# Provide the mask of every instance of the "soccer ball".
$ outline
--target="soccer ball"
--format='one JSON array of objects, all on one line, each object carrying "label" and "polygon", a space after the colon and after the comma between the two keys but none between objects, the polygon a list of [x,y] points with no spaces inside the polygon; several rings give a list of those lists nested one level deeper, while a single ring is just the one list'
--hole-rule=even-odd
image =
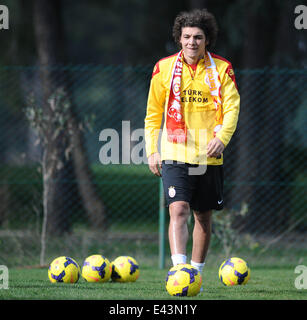
[{"label": "soccer ball", "polygon": [[243,259],[237,257],[233,257],[229,259],[224,261],[221,265],[219,269],[219,278],[221,281],[225,286],[244,285],[247,283],[250,277],[250,269],[248,265]]},{"label": "soccer ball", "polygon": [[113,281],[118,282],[133,282],[137,280],[139,276],[139,265],[137,261],[133,258],[129,256],[119,256],[111,263],[112,269],[112,273],[111,277]]},{"label": "soccer ball", "polygon": [[200,290],[202,283],[202,278],[198,270],[193,267],[189,264],[179,264],[169,269],[166,279],[166,289],[169,294],[173,296],[194,296],[198,294]]},{"label": "soccer ball", "polygon": [[53,283],[59,282],[70,283],[75,283],[79,280],[80,274],[80,268],[76,261],[70,257],[62,256],[53,260],[50,265],[48,270],[48,274],[49,280]]},{"label": "soccer ball", "polygon": [[86,258],[83,265],[82,270],[82,277],[88,282],[106,282],[110,280],[111,274],[111,266],[109,260],[103,256],[98,254],[94,255],[92,255]]}]

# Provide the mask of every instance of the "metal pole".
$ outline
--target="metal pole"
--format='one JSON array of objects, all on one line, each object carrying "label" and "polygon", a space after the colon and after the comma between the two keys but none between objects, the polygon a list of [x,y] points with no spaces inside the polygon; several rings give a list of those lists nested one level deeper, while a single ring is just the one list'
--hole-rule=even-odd
[{"label": "metal pole", "polygon": [[165,267],[165,201],[163,187],[162,178],[160,178],[159,191],[159,268],[162,269]]}]

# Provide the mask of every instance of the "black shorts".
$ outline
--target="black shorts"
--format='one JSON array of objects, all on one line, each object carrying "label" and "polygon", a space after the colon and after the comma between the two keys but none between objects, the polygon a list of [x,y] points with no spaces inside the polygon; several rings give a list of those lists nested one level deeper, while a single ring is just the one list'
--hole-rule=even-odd
[{"label": "black shorts", "polygon": [[[200,166],[174,161],[171,163],[162,161],[162,177],[165,196],[168,207],[172,202],[179,201],[185,201],[189,203],[192,210],[204,212],[210,210],[222,210],[224,202],[223,199],[223,165],[216,165]],[[191,174],[194,170],[202,170],[201,174]]]}]

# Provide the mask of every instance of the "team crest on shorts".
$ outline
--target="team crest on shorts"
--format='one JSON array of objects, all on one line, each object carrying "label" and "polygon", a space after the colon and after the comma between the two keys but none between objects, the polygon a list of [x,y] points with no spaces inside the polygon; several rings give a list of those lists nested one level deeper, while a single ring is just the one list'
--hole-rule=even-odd
[{"label": "team crest on shorts", "polygon": [[170,186],[168,189],[168,193],[170,198],[171,198],[175,197],[176,193],[175,187],[174,186]]}]

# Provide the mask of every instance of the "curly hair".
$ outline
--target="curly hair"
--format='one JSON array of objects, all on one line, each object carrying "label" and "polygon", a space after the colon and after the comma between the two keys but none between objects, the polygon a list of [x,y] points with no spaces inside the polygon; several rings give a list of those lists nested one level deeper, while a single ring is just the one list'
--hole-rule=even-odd
[{"label": "curly hair", "polygon": [[189,12],[183,12],[179,13],[175,19],[173,27],[173,36],[176,43],[181,48],[180,40],[182,31],[182,28],[187,27],[197,27],[203,30],[204,33],[208,42],[206,49],[211,50],[214,46],[216,41],[218,30],[217,22],[213,14],[212,14],[206,9],[195,9]]}]

